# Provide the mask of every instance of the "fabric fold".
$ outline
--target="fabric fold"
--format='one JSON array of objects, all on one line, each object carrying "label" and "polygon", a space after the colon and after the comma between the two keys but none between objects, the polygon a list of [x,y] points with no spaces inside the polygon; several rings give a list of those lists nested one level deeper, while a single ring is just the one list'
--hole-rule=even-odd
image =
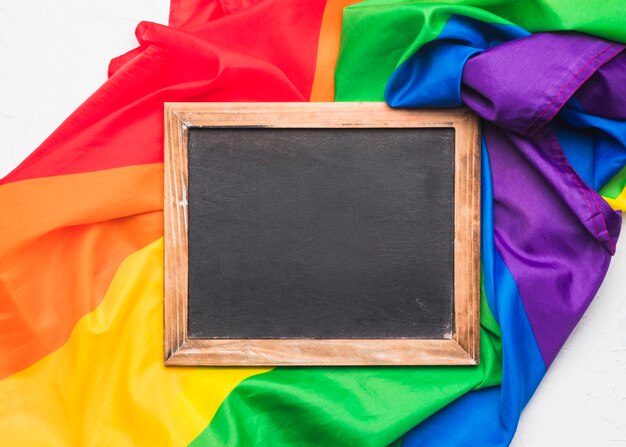
[{"label": "fabric fold", "polygon": [[502,128],[526,137],[532,136],[550,121],[589,77],[624,49],[623,45],[578,33],[539,33],[511,41],[488,49],[467,61],[463,70],[462,101],[483,118]]},{"label": "fabric fold", "polygon": [[[539,381],[519,380],[519,375],[533,377],[528,364],[520,364],[515,371],[508,365],[515,360],[511,344],[522,346],[523,338],[513,311],[519,299],[546,368],[550,365],[595,295],[607,271],[621,227],[621,217],[572,166],[570,158],[585,171],[585,178],[594,180],[623,166],[620,153],[625,142],[618,120],[620,100],[611,101],[605,115],[600,104],[604,94],[621,91],[620,76],[623,45],[595,37],[576,33],[540,33],[507,40],[506,25],[477,25],[471,20],[453,17],[444,28],[446,50],[436,52],[443,57],[438,60],[431,52],[435,45],[425,45],[392,74],[386,90],[386,98],[390,105],[405,107],[430,107],[464,104],[482,117],[482,132],[492,170],[494,245],[500,269],[508,271],[519,293],[516,299],[496,287],[494,303],[503,334],[503,378],[499,400],[494,393],[472,393],[414,430],[406,438],[413,445],[433,441],[440,424],[453,418],[471,401],[483,415],[500,414],[500,421],[482,432],[488,445],[506,444],[513,435],[520,413]],[[582,160],[600,160],[603,156],[614,162],[614,167],[604,160],[601,175],[596,167],[586,168]],[[450,445],[465,445],[468,441],[460,431],[448,437]],[[482,30],[485,38],[468,40],[468,25],[472,31]],[[456,46],[468,57],[450,57]],[[499,43],[493,39],[494,32],[503,40]],[[499,274],[499,285],[506,282]],[[498,438],[506,431],[510,437]],[[586,141],[585,146],[575,141]]]},{"label": "fabric fold", "polygon": [[[463,102],[485,120],[483,130],[494,170],[494,206],[496,246],[515,278],[546,363],[550,363],[592,299],[604,276],[621,227],[621,217],[572,168],[553,130],[548,124],[582,85],[603,65],[623,51],[623,45],[579,33],[539,33],[499,44],[470,57],[462,68],[462,79],[439,77],[442,86],[462,81],[461,96]],[[420,86],[419,106],[439,105],[439,98]],[[412,56],[422,64],[437,71],[427,47]],[[415,83],[420,84],[419,72],[404,64],[398,70]],[[410,99],[400,89],[394,89],[405,107]],[[594,275],[584,272],[589,264],[594,266]],[[454,45],[465,46],[467,42],[460,38]],[[390,83],[402,78],[394,74]],[[459,27],[453,22],[450,29],[455,30]]]}]

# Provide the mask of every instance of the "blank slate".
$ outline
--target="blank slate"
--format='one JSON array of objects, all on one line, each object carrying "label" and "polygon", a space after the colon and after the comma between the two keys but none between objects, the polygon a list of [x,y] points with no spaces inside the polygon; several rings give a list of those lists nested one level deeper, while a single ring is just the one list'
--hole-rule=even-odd
[{"label": "blank slate", "polygon": [[248,365],[363,365],[476,364],[478,360],[479,325],[479,164],[477,119],[464,109],[419,111],[393,110],[380,103],[166,104],[165,173],[165,364]]}]

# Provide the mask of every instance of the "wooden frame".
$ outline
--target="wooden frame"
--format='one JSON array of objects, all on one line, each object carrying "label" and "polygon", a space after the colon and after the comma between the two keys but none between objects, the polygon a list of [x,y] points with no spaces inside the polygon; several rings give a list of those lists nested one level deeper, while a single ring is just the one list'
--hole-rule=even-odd
[{"label": "wooden frame", "polygon": [[[479,271],[480,241],[480,150],[477,118],[466,109],[418,110],[391,109],[383,103],[166,103],[165,108],[165,210],[164,357],[167,365],[420,365],[476,365],[479,361],[479,314],[480,294]],[[246,126],[292,128],[455,128],[455,177],[454,332],[449,339],[213,339],[188,339],[187,334],[187,295],[188,291],[187,232],[187,162],[188,128],[193,127],[242,127]]]}]

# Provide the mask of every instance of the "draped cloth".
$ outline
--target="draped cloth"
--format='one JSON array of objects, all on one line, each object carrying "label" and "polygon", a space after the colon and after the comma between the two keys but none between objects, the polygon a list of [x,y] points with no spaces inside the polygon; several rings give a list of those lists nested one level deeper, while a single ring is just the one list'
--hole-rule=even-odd
[{"label": "draped cloth", "polygon": [[[0,428],[7,445],[388,445],[507,445],[514,433],[519,416],[553,359],[593,297],[606,273],[619,233],[626,175],[624,84],[623,27],[619,5],[580,6],[596,18],[591,25],[585,14],[567,12],[552,1],[434,3],[383,1],[337,1],[173,0],[169,26],[141,22],[136,31],[139,47],[110,62],[109,79],[15,170],[0,181],[0,203],[7,212],[0,216]],[[392,107],[454,106],[464,104],[480,115],[483,124],[481,362],[477,367],[337,368],[238,368],[164,367],[162,358],[163,110],[164,101],[286,101],[333,100],[387,100]]]},{"label": "draped cloth", "polygon": [[[582,131],[576,123],[586,119],[626,118],[626,108],[608,103],[603,98],[617,96],[623,84],[620,77],[604,73],[618,73],[626,67],[623,45],[577,33],[540,33],[522,36],[520,30],[503,29],[456,17],[453,24],[458,35],[445,37],[433,43],[436,49],[425,47],[394,72],[386,88],[386,100],[395,107],[434,106],[443,102],[452,105],[466,104],[482,118],[483,141],[491,167],[491,187],[493,206],[493,247],[496,256],[513,277],[532,333],[507,329],[515,326],[519,315],[509,321],[506,311],[497,318],[503,332],[518,335],[504,347],[503,381],[499,398],[488,394],[464,397],[474,409],[494,406],[492,412],[514,424],[542,374],[543,366],[548,367],[594,296],[608,267],[621,226],[621,218],[573,168],[562,147]],[[407,438],[417,445],[429,445],[442,439],[428,427],[453,422],[459,411],[468,411],[462,399],[441,412],[431,420],[413,430]],[[507,442],[497,430],[450,436],[452,443],[459,444],[479,440],[488,445]],[[512,306],[499,290],[503,280],[495,283],[492,308]],[[433,55],[446,53],[455,75],[441,79],[441,59]],[[519,361],[519,357],[531,358],[531,346],[522,351],[523,338],[532,336],[537,344],[534,361]],[[481,27],[490,28],[487,33],[475,33]],[[568,148],[580,154],[586,148]],[[516,401],[520,407],[512,411],[510,405]],[[437,80],[445,85],[433,90]],[[490,39],[475,38],[490,34]],[[516,362],[512,370],[508,361]],[[518,394],[513,400],[510,393]]]}]

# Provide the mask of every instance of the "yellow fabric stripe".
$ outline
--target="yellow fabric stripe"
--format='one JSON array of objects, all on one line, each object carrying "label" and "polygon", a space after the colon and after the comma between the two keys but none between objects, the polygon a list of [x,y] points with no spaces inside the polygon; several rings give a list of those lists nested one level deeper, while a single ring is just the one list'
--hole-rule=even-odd
[{"label": "yellow fabric stripe", "polygon": [[617,198],[613,199],[609,197],[602,196],[607,202],[614,210],[619,211],[626,212],[626,188]]},{"label": "yellow fabric stripe", "polygon": [[9,446],[140,446],[183,446],[192,441],[209,423],[223,400],[237,384],[247,377],[266,371],[260,368],[208,368],[164,367],[162,360],[162,338],[163,240],[161,239],[127,257],[118,270],[101,304],[96,309],[79,320],[66,344],[40,361],[0,382],[0,444]]},{"label": "yellow fabric stripe", "polygon": [[626,187],[619,195],[619,196],[615,198],[611,198],[604,196],[603,197],[612,208],[618,211],[626,212]]}]

